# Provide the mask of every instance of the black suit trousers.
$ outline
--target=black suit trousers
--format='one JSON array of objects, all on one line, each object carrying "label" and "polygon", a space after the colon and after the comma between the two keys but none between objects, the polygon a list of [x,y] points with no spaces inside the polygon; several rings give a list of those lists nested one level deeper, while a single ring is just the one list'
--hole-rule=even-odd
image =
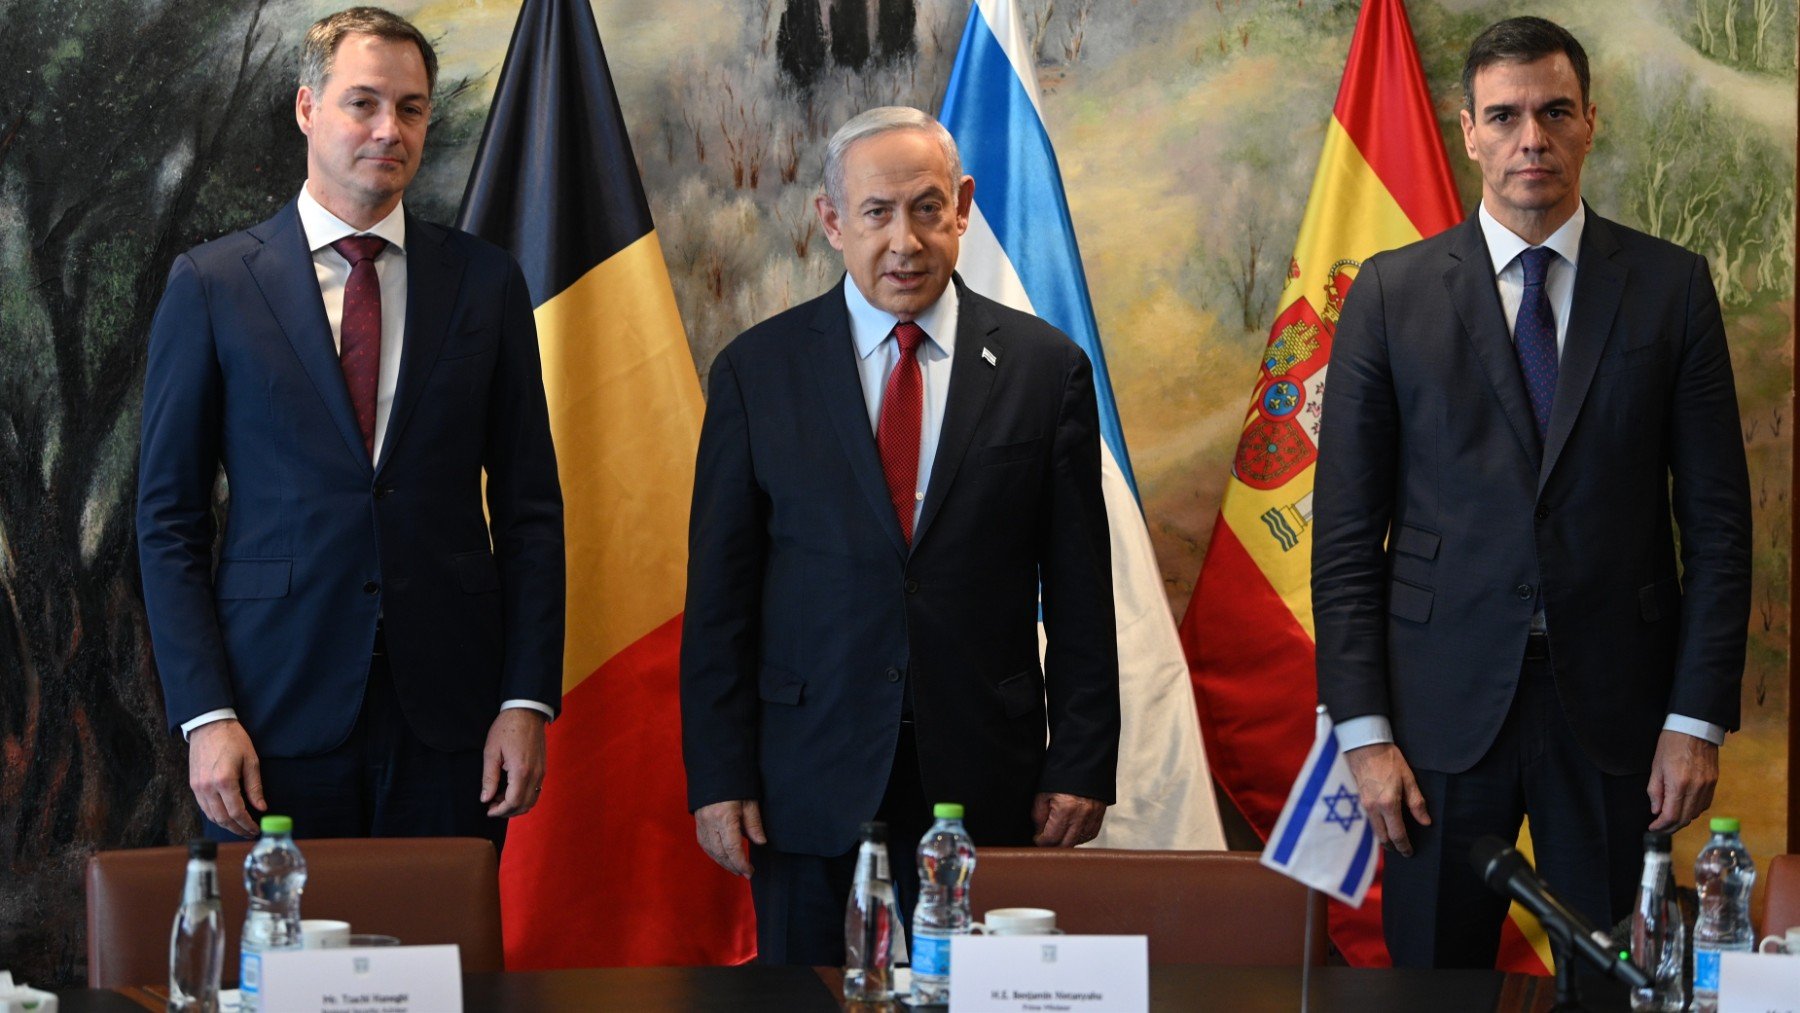
[{"label": "black suit trousers", "polygon": [[1483,884],[1468,859],[1474,841],[1488,834],[1512,844],[1528,817],[1535,868],[1553,893],[1604,931],[1630,912],[1641,870],[1643,834],[1651,819],[1647,793],[1648,771],[1614,776],[1601,771],[1576,740],[1562,706],[1547,658],[1527,658],[1516,694],[1495,744],[1468,771],[1452,772],[1414,769],[1433,823],[1423,827],[1407,816],[1407,831],[1415,853],[1405,858],[1390,850],[1384,853],[1383,892],[1384,935],[1396,967],[1493,968],[1509,901]]}]

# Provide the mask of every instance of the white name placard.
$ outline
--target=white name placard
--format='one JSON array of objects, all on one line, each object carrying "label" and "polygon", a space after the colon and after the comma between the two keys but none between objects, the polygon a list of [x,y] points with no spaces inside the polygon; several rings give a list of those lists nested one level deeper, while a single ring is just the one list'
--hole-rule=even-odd
[{"label": "white name placard", "polygon": [[952,939],[950,970],[951,994],[950,1013],[1144,1013],[1148,1008],[1147,936],[1095,935],[987,936],[966,935]]},{"label": "white name placard", "polygon": [[1719,999],[1719,1013],[1800,1013],[1800,956],[1734,952],[1721,953]]},{"label": "white name placard", "polygon": [[274,951],[261,954],[261,1006],[264,1013],[459,1013],[462,1009],[460,954],[456,945],[428,945]]}]

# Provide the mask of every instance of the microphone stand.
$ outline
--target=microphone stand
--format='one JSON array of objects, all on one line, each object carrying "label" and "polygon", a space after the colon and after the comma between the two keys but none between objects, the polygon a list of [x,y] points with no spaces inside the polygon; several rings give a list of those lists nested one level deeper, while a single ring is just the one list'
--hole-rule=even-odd
[{"label": "microphone stand", "polygon": [[1577,976],[1578,960],[1570,933],[1551,928],[1550,923],[1540,920],[1552,946],[1557,995],[1555,1004],[1551,1009],[1551,1013],[1586,1013],[1587,1009],[1581,999]]}]

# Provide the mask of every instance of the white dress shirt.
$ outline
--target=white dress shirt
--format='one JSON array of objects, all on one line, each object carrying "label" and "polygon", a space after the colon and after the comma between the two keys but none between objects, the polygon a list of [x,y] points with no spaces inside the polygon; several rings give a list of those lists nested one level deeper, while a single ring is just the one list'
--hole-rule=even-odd
[{"label": "white dress shirt", "polygon": [[[960,302],[953,282],[934,304],[913,320],[925,333],[927,339],[917,350],[923,378],[923,407],[917,481],[914,500],[914,523],[916,531],[946,410]],[[859,376],[873,434],[878,431],[880,411],[886,385],[899,357],[898,340],[891,335],[898,318],[870,304],[852,278],[846,278],[844,288]]]},{"label": "white dress shirt", "polygon": [[[1585,204],[1579,204],[1573,216],[1540,244],[1557,252],[1546,273],[1545,288],[1554,318],[1558,355],[1563,353],[1572,306],[1581,237],[1585,226]],[[1478,222],[1487,245],[1509,334],[1514,330],[1524,290],[1523,265],[1518,256],[1532,245],[1500,223],[1490,214],[1483,201],[1478,211]],[[1346,751],[1364,746],[1394,742],[1390,720],[1384,715],[1365,715],[1335,725],[1340,747]],[[1724,740],[1725,728],[1712,723],[1679,714],[1668,714],[1663,728],[1697,737],[1719,746]],[[1533,629],[1547,629],[1542,612],[1533,617]]]},{"label": "white dress shirt", "polygon": [[[330,245],[350,235],[373,235],[388,241],[375,261],[381,296],[382,326],[373,447],[374,460],[380,462],[398,376],[405,336],[408,283],[404,205],[399,202],[387,216],[367,230],[356,229],[324,208],[311,193],[304,185],[297,201],[298,213],[311,255],[335,349],[341,351],[341,323],[345,289],[352,265]],[[222,708],[194,717],[180,726],[185,739],[202,724],[238,717],[233,708]],[[524,707],[552,717],[552,709],[542,702],[520,699],[503,701],[501,709]]]}]

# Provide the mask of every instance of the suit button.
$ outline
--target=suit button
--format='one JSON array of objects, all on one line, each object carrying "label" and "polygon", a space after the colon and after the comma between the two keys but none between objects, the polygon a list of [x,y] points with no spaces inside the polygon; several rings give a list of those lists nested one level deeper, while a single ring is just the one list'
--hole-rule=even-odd
[{"label": "suit button", "polygon": [[1529,584],[1521,584],[1516,589],[1517,596],[1522,600],[1530,600],[1534,595],[1534,590]]},{"label": "suit button", "polygon": [[1539,505],[1535,511],[1535,515],[1536,519],[1541,521],[1547,519],[1550,514],[1550,510],[1547,506]]},{"label": "suit button", "polygon": [[366,595],[374,595],[378,593],[380,589],[379,583],[373,580],[364,583],[362,589]]},{"label": "suit button", "polygon": [[907,578],[904,583],[904,589],[906,593],[911,594],[916,593],[919,588],[919,582],[913,578]]},{"label": "suit button", "polygon": [[886,670],[885,675],[888,681],[892,683],[900,681],[902,677],[901,673],[897,668],[891,667]]},{"label": "suit button", "polygon": [[379,500],[387,498],[394,490],[390,487],[381,487],[376,489],[375,494],[375,498]]}]

